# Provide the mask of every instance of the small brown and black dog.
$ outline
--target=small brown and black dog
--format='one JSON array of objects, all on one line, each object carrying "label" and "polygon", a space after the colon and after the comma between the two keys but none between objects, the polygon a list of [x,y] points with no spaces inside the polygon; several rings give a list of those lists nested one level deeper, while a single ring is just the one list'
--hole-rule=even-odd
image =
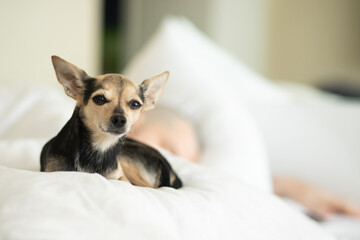
[{"label": "small brown and black dog", "polygon": [[49,172],[56,171],[79,171],[100,174],[109,179],[118,179],[128,181],[134,185],[157,188],[163,186],[178,188],[182,187],[182,182],[173,170],[167,160],[156,150],[144,144],[128,138],[125,136],[139,117],[141,111],[153,109],[162,92],[170,73],[166,72],[146,80],[139,85],[121,74],[108,74],[95,77],[90,77],[82,70],[57,56],[52,56],[52,61],[58,81],[63,85],[66,94],[77,101],[75,109],[72,116],[56,137],[47,142],[41,151],[41,171]]}]

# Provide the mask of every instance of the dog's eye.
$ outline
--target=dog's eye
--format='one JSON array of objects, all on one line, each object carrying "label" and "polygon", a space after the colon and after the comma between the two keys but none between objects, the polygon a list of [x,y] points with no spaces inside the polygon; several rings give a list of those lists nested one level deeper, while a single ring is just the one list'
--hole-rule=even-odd
[{"label": "dog's eye", "polygon": [[131,100],[129,103],[130,108],[136,110],[134,109],[139,109],[142,105],[136,100]]},{"label": "dog's eye", "polygon": [[97,105],[102,105],[108,102],[108,101],[105,97],[104,95],[97,95],[92,98],[93,102]]}]

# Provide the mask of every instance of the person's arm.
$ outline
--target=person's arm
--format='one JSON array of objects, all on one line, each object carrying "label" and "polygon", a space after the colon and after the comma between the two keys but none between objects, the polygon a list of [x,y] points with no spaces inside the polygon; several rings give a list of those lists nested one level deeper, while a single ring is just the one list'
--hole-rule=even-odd
[{"label": "person's arm", "polygon": [[194,126],[187,120],[181,117],[175,113],[165,108],[156,108],[150,112],[142,113],[142,114],[139,120],[133,127],[127,136],[134,139],[154,147],[158,146],[176,155],[193,162],[198,162],[200,157],[200,150],[199,143]]},{"label": "person's arm", "polygon": [[[194,128],[190,122],[185,119],[166,109],[153,109],[150,113],[142,114],[139,120],[132,129],[128,136],[152,146],[159,146],[171,152],[176,155],[180,156],[192,161],[197,162],[199,158],[200,150],[198,139]],[[301,204],[309,209],[310,213],[319,218],[325,218],[334,213],[339,213],[357,217],[360,217],[360,210],[355,207],[351,204],[340,198],[336,197],[296,179],[287,177],[275,177],[273,181],[274,185],[274,191],[276,195],[289,198]]]},{"label": "person's arm", "polygon": [[274,193],[279,196],[286,197],[295,201],[301,204],[307,208],[310,213],[321,219],[325,219],[334,214],[342,214],[360,218],[360,211],[357,207],[350,203],[336,196],[334,196],[320,189],[318,189],[303,182],[293,178],[287,177],[274,177],[273,181],[274,185]]}]

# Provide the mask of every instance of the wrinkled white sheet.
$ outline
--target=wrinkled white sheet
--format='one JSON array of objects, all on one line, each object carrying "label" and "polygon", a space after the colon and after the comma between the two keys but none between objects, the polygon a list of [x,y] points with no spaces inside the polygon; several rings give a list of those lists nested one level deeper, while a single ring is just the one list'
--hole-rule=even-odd
[{"label": "wrinkled white sheet", "polygon": [[[1,88],[0,91],[5,97],[0,105],[0,113],[3,120],[0,124],[0,190],[0,239],[268,239],[280,240],[297,239],[335,239],[318,225],[291,209],[280,200],[272,195],[248,186],[238,179],[226,175],[218,171],[194,164],[166,153],[168,158],[184,183],[184,187],[179,190],[168,188],[153,189],[137,187],[121,181],[110,181],[97,174],[71,172],[39,173],[39,156],[42,146],[49,136],[55,134],[70,116],[73,102],[62,102],[56,97],[59,92],[46,89],[15,92],[13,88]],[[54,118],[60,111],[63,116]]]},{"label": "wrinkled white sheet", "polygon": [[[248,187],[235,179],[227,177],[221,174],[174,157],[170,157],[173,165],[183,180],[185,185],[180,191],[169,188],[153,189],[136,187],[121,181],[110,181],[97,174],[90,174],[74,172],[43,173],[4,167],[0,167],[0,239],[7,239],[192,239],[333,239],[319,227],[285,205],[275,197]],[[18,151],[28,146],[22,142],[18,147]],[[29,157],[23,156],[24,161],[30,161]],[[15,149],[17,144],[13,143],[12,149]],[[40,149],[33,148],[37,153]]]}]

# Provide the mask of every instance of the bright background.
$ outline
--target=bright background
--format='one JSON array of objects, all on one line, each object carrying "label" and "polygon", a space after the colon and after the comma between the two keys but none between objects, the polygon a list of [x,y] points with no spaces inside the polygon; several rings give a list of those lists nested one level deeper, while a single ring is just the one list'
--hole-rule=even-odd
[{"label": "bright background", "polygon": [[94,75],[110,71],[119,72],[155,31],[163,17],[167,15],[181,15],[186,17],[216,42],[258,72],[270,79],[302,82],[314,85],[323,85],[336,84],[351,90],[360,89],[360,1],[354,0],[296,0],[291,2],[283,0],[254,0],[250,1],[242,0],[123,0],[119,1],[83,0],[72,1],[68,0],[57,1],[53,0],[15,0],[11,1],[0,1],[0,28],[1,32],[0,57],[0,82],[53,82],[54,76],[50,61],[50,55],[56,54],[70,60]]}]

